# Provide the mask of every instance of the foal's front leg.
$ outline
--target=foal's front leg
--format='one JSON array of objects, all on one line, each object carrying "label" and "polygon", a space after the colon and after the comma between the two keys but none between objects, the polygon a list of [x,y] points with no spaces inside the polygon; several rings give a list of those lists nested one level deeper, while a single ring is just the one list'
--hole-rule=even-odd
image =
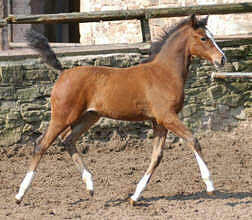
[{"label": "foal's front leg", "polygon": [[206,185],[207,189],[207,194],[212,195],[215,189],[211,177],[209,170],[203,158],[200,145],[197,139],[198,138],[193,137],[192,133],[186,128],[182,122],[181,122],[176,114],[173,114],[166,118],[170,119],[166,121],[163,121],[164,126],[178,136],[184,139],[189,147],[193,150],[193,152],[195,155],[201,174],[203,180]]},{"label": "foal's front leg", "polygon": [[155,123],[153,124],[154,136],[154,145],[151,160],[151,162],[145,174],[139,182],[136,188],[135,193],[131,196],[130,200],[130,204],[133,205],[139,199],[140,195],[142,192],[146,187],[148,183],[156,168],[157,168],[161,161],[163,153],[162,154],[163,146],[164,146],[167,133],[167,131],[164,127],[160,126]]}]

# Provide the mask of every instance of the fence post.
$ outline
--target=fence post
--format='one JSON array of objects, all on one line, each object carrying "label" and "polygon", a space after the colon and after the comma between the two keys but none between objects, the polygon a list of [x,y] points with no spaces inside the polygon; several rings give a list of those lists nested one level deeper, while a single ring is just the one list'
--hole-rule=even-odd
[{"label": "fence post", "polygon": [[147,19],[143,19],[139,20],[141,21],[141,27],[143,42],[150,42],[151,40],[151,35],[150,31],[149,20]]},{"label": "fence post", "polygon": [[[9,49],[9,33],[8,35],[9,30],[9,26],[8,25],[3,27],[2,27],[0,31],[1,36],[0,37],[0,46],[1,50],[5,50]],[[0,2],[0,17],[3,18],[7,17],[8,15],[9,10],[8,5],[9,7],[9,2],[8,0],[4,0]]]}]

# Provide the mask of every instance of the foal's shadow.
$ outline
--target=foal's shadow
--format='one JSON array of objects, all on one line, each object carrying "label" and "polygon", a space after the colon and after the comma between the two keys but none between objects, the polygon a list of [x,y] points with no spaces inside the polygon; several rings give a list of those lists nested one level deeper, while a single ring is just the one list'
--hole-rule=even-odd
[{"label": "foal's shadow", "polygon": [[142,200],[149,202],[160,200],[160,199],[172,201],[173,200],[179,200],[183,201],[190,200],[199,200],[206,199],[215,200],[219,199],[223,200],[231,198],[240,199],[252,197],[252,193],[250,192],[235,192],[219,191],[215,191],[214,195],[209,196],[205,191],[201,191],[203,192],[199,192],[186,195],[182,194],[179,194],[171,196],[165,196],[155,197],[145,198]]},{"label": "foal's shadow", "polygon": [[[179,194],[168,196],[151,197],[147,198],[146,197],[141,199],[137,202],[135,206],[140,207],[150,207],[153,202],[161,200],[165,200],[169,201],[176,200],[184,201],[191,200],[199,200],[199,202],[204,202],[201,200],[208,200],[206,199],[213,200],[226,200],[232,198],[237,199],[252,198],[252,193],[250,192],[231,192],[219,191],[215,191],[215,194],[210,196],[204,191],[200,192],[199,192],[186,195],[182,194]],[[106,207],[115,206],[119,206],[124,203],[127,202],[130,196],[126,197],[128,198],[123,199],[111,200],[107,201],[105,205]],[[251,204],[252,204],[252,199],[251,201],[241,202],[229,202],[225,204],[231,206],[233,207],[242,203]]]}]

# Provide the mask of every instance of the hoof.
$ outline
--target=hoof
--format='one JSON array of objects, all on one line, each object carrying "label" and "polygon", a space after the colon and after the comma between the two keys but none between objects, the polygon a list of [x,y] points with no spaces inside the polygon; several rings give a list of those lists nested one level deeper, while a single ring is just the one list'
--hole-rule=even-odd
[{"label": "hoof", "polygon": [[206,193],[210,196],[214,196],[215,195],[215,191],[210,191]]},{"label": "hoof", "polygon": [[136,201],[135,201],[130,198],[129,199],[129,203],[131,207],[132,205],[132,207],[136,205]]},{"label": "hoof", "polygon": [[15,199],[16,204],[20,205],[20,204],[22,200]]},{"label": "hoof", "polygon": [[94,195],[94,191],[92,190],[88,190],[90,196],[93,197]]},{"label": "hoof", "polygon": [[16,204],[18,204],[19,205],[22,201],[22,196],[21,198],[18,194],[15,196],[15,200]]}]

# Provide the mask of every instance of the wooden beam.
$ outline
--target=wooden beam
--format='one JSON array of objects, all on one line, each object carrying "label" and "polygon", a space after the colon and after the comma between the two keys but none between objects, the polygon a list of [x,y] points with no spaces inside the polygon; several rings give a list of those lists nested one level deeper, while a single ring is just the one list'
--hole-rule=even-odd
[{"label": "wooden beam", "polygon": [[214,72],[215,73],[212,73],[211,77],[212,79],[219,78],[217,79],[233,78],[252,78],[252,72]]},{"label": "wooden beam", "polygon": [[187,16],[193,14],[201,15],[218,14],[248,13],[252,11],[252,3],[247,2],[247,3],[222,4],[206,5],[202,5],[186,7],[165,8],[153,9],[122,10],[104,11],[85,12],[75,13],[48,14],[34,15],[12,15],[4,19],[0,20],[0,26],[4,26],[6,23],[21,24],[44,23],[69,23],[74,22],[78,23],[85,22],[91,22],[108,21],[119,20],[144,19],[170,17],[176,17]]},{"label": "wooden beam", "polygon": [[[252,46],[252,35],[235,35],[231,36],[227,35],[223,35],[221,36],[216,36],[215,38],[218,43],[219,46],[224,47],[232,47],[251,44]],[[53,47],[79,47],[84,46],[80,43],[56,43],[54,42],[49,44]],[[28,44],[24,42],[10,42],[9,45],[10,48],[23,48],[28,47]],[[130,45],[132,44],[128,44],[126,45]],[[140,42],[139,46],[141,44]]]},{"label": "wooden beam", "polygon": [[[64,47],[80,47],[84,45],[80,43],[61,43],[53,42],[51,44],[50,42],[50,46],[53,48]],[[10,48],[14,49],[15,48],[25,48],[29,47],[28,43],[24,42],[11,42],[9,43],[10,47]]]},{"label": "wooden beam", "polygon": [[226,47],[237,47],[239,46],[252,44],[252,39],[250,38],[246,39],[239,39],[227,40],[221,41],[217,40],[218,44],[221,48]]},{"label": "wooden beam", "polygon": [[246,39],[252,39],[252,34],[236,34],[234,35],[216,35],[214,36],[215,40],[221,41],[236,40],[241,39],[239,40]]},{"label": "wooden beam", "polygon": [[[4,21],[4,25],[1,31],[1,44],[0,42],[1,46],[1,50],[5,50],[9,49],[9,27],[7,26],[7,22],[5,21],[6,20],[0,19]],[[6,17],[8,16],[9,8],[9,1],[7,0],[3,0],[1,3],[1,17]]]},{"label": "wooden beam", "polygon": [[151,40],[151,34],[150,30],[149,21],[148,19],[142,19],[141,22],[141,27],[143,42],[150,42]]},{"label": "wooden beam", "polygon": [[[148,55],[150,48],[150,43],[146,43],[124,44],[126,43],[118,44],[95,45],[70,46],[70,44],[69,43],[67,47],[60,47],[61,43],[52,43],[51,46],[54,47],[54,50],[57,55],[57,57],[74,56],[89,55],[101,55],[101,56],[106,54],[129,53],[139,53],[144,55]],[[0,51],[0,57],[1,61],[8,60],[21,60],[25,58],[30,58],[39,57],[38,53],[32,49],[25,47],[24,48],[20,48],[16,50],[10,50]]]}]

